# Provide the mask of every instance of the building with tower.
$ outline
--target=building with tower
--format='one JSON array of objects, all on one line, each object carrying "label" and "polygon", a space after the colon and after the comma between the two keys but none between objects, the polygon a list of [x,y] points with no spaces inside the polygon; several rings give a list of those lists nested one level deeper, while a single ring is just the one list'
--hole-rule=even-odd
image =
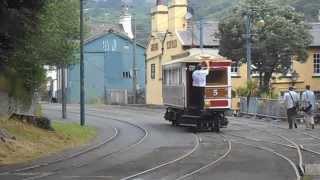
[{"label": "building with tower", "polygon": [[[162,105],[162,88],[163,78],[174,78],[175,74],[162,74],[162,65],[170,61],[191,56],[199,55],[203,54],[214,55],[218,54],[219,44],[219,39],[216,39],[214,35],[218,30],[218,22],[208,22],[200,23],[192,19],[192,12],[188,12],[188,0],[169,0],[168,5],[162,0],[157,0],[155,6],[151,11],[151,30],[146,51],[146,103],[151,104]],[[274,75],[271,82],[270,87],[280,95],[287,91],[288,87],[294,85],[298,91],[303,90],[308,83],[320,98],[320,23],[310,23],[311,28],[310,33],[313,37],[313,41],[309,48],[309,59],[304,63],[292,61],[292,72],[297,72],[298,77],[294,77],[292,73],[285,76],[278,75]],[[232,81],[233,91],[242,86],[247,79],[247,74],[246,63],[240,66],[235,63],[232,67]],[[258,80],[258,75],[253,72],[252,77]],[[203,31],[199,31],[201,23]],[[202,32],[203,41],[201,42],[201,32]]]},{"label": "building with tower", "polygon": [[203,49],[200,49],[200,28],[199,24],[190,21],[190,12],[188,12],[188,0],[172,0],[166,5],[163,0],[157,0],[156,6],[151,11],[151,32],[147,47],[146,54],[146,104],[153,104],[162,105],[162,82],[163,78],[162,69],[162,64],[166,63],[172,60],[176,60],[180,58],[184,58],[190,56],[194,56],[198,54],[209,54],[216,55],[218,52],[218,41],[210,33],[217,30],[218,24],[214,22],[204,24],[203,39]]}]

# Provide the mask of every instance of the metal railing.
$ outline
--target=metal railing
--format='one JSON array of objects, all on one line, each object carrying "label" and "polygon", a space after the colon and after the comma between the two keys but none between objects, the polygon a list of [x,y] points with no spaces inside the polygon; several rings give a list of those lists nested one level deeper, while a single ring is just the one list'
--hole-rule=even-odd
[{"label": "metal railing", "polygon": [[[134,98],[132,92],[128,92],[128,90],[124,89],[106,89],[105,92],[105,104],[114,105],[120,105],[133,104]],[[136,97],[136,103],[139,104],[145,104],[145,92],[143,91],[138,91]]]},{"label": "metal railing", "polygon": [[[266,99],[262,98],[252,97],[249,98],[249,102],[247,101],[247,97],[241,97],[240,100],[240,114],[245,114],[262,117],[266,117],[278,119],[285,119],[287,118],[286,109],[284,103],[284,101],[280,99]],[[316,118],[320,117],[320,111],[319,109],[320,107],[318,102],[317,105],[315,113]],[[300,115],[304,114],[302,113],[304,112],[299,112]]]}]

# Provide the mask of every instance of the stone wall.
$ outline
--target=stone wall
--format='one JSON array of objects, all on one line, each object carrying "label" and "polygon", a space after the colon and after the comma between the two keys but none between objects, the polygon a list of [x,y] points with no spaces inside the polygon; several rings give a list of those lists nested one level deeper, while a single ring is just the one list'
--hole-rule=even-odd
[{"label": "stone wall", "polygon": [[38,100],[36,95],[33,99],[31,106],[26,107],[26,106],[20,104],[14,100],[13,100],[9,98],[7,93],[3,91],[0,91],[0,117],[8,117],[13,113],[29,115],[33,115],[35,114]]}]

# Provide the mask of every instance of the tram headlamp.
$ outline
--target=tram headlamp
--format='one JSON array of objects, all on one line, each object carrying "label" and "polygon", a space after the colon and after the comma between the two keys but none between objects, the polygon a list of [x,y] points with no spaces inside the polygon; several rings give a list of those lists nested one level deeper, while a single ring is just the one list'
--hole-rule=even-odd
[{"label": "tram headlamp", "polygon": [[211,103],[210,105],[210,101],[205,101],[204,105],[205,103],[205,107],[210,107]]}]

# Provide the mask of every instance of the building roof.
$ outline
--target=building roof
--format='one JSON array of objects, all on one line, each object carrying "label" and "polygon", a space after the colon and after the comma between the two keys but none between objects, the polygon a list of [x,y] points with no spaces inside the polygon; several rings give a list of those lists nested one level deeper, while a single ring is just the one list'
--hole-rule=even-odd
[{"label": "building roof", "polygon": [[[177,34],[183,46],[200,46],[200,32],[199,23],[195,23],[198,25],[193,26],[193,34],[192,32],[192,28],[190,28],[186,31],[178,31]],[[218,47],[220,44],[219,45],[219,41],[220,40],[215,37],[215,33],[219,33],[218,26],[218,22],[204,22],[204,29],[203,27],[204,33],[203,31],[204,46]],[[313,40],[310,46],[311,47],[320,47],[320,23],[310,23],[311,28],[309,31],[313,38]]]},{"label": "building roof", "polygon": [[311,23],[310,26],[311,24],[311,29],[309,30],[311,35],[313,36],[313,40],[310,46],[313,47],[320,47],[320,23]]},{"label": "building roof", "polygon": [[[94,41],[110,34],[113,34],[121,38],[130,42],[133,42],[132,39],[129,38],[126,34],[119,32],[114,31],[113,29],[109,29],[108,31],[105,31],[99,34],[97,34],[93,36],[90,37],[84,41],[85,46],[86,45]],[[139,42],[137,42],[137,45],[145,49],[146,47]]]},{"label": "building roof", "polygon": [[[183,46],[200,46],[200,28],[198,23],[192,27],[188,28],[188,30],[186,31],[178,31],[177,34]],[[203,25],[203,40],[204,46],[213,46],[218,47],[219,45],[219,38],[218,40],[215,36],[215,33],[218,32],[218,22],[204,22]]]}]

